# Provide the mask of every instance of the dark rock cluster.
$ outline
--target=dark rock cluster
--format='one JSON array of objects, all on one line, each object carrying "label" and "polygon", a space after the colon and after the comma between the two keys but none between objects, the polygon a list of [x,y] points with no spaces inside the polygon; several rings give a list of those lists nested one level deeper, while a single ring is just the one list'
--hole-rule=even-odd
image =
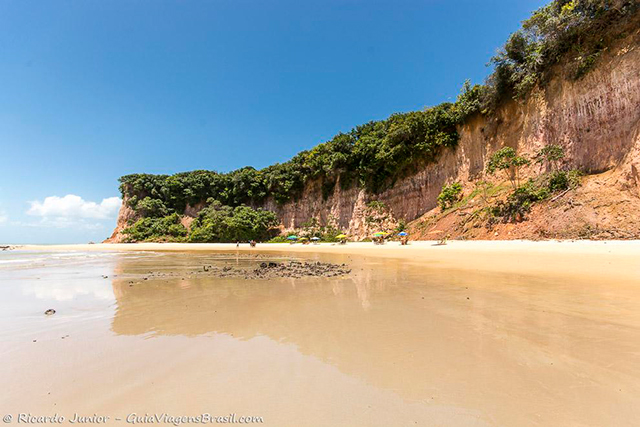
[{"label": "dark rock cluster", "polygon": [[[265,279],[281,277],[286,278],[319,277],[337,277],[347,275],[351,273],[351,269],[345,264],[337,264],[318,262],[302,262],[293,260],[284,262],[266,261],[261,262],[255,267],[247,267],[204,265],[196,270],[188,272],[150,272],[142,279],[165,279],[178,276],[182,278],[211,277],[231,278],[235,277],[242,278],[249,280],[254,279]],[[130,281],[130,287],[134,282]]]},{"label": "dark rock cluster", "polygon": [[317,262],[301,262],[297,261],[279,262],[270,261],[266,262],[261,262],[257,268],[246,268],[227,266],[222,267],[210,266],[203,266],[203,270],[197,273],[198,276],[233,277],[241,277],[248,280],[253,279],[265,279],[279,277],[293,278],[312,277],[336,277],[349,274],[352,271],[344,264],[336,264]]},{"label": "dark rock cluster", "polygon": [[259,267],[255,269],[250,273],[257,278],[274,277],[291,277],[298,278],[307,276],[324,277],[335,277],[349,274],[352,271],[344,264],[340,265],[336,264],[317,262],[309,262],[289,261],[288,263],[262,262]]}]

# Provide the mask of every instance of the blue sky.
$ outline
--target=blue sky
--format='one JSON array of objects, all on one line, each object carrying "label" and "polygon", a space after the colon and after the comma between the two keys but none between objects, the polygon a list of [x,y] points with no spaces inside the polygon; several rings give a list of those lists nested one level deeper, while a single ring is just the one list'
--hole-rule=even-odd
[{"label": "blue sky", "polygon": [[108,236],[115,224],[118,177],[132,172],[169,173],[197,169],[226,171],[247,165],[258,167],[281,161],[358,124],[454,99],[465,79],[480,83],[491,69],[485,66],[495,51],[543,1],[525,0],[320,1],[162,0],[56,1],[0,0],[0,148],[0,243],[62,243],[98,241]]}]

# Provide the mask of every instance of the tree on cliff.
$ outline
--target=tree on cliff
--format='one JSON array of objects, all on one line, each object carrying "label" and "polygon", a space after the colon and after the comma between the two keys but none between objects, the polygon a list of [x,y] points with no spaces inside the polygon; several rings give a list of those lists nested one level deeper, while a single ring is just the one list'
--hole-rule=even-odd
[{"label": "tree on cliff", "polygon": [[528,165],[530,162],[526,157],[517,155],[517,153],[512,147],[504,147],[491,156],[487,164],[486,171],[492,175],[499,171],[503,171],[511,183],[514,189],[516,189],[520,187],[519,172],[521,167]]}]

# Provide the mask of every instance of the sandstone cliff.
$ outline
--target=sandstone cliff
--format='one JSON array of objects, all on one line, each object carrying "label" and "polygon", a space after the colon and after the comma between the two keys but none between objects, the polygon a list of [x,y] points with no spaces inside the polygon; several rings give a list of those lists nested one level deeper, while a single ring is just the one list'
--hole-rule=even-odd
[{"label": "sandstone cliff", "polygon": [[[353,189],[343,192],[338,186],[327,200],[322,199],[320,188],[309,185],[301,201],[280,206],[271,201],[265,206],[277,212],[285,228],[294,228],[314,217],[324,221],[335,218],[339,226],[348,230],[355,238],[370,235],[365,226],[363,213],[369,200],[377,200],[386,204],[395,218],[413,221],[435,209],[437,197],[444,183],[455,181],[465,183],[466,191],[470,192],[474,181],[483,178],[487,157],[501,146],[512,146],[522,153],[530,154],[549,143],[562,144],[567,152],[566,167],[580,169],[588,174],[576,195],[592,210],[586,209],[569,223],[550,224],[550,230],[574,227],[579,220],[584,227],[616,228],[637,236],[640,229],[637,216],[628,214],[639,208],[640,162],[640,50],[637,33],[619,42],[604,55],[597,68],[578,81],[565,77],[559,69],[556,77],[542,89],[536,90],[524,104],[512,102],[504,106],[491,118],[477,117],[461,130],[461,139],[457,148],[445,152],[437,163],[425,167],[422,171],[396,184],[389,190],[377,195],[368,194],[363,190]],[[529,221],[507,227],[514,238],[544,236],[544,223],[560,213],[547,211],[551,207],[541,204],[532,213],[530,221],[542,216],[541,230],[532,229]],[[599,212],[606,205],[625,212]],[[533,165],[526,172],[533,175],[539,166]],[[514,232],[513,228],[522,228],[524,235]],[[561,237],[574,237],[571,232]],[[476,237],[491,237],[494,233]]]},{"label": "sandstone cliff", "polygon": [[[338,184],[328,198],[324,199],[319,183],[309,183],[298,201],[281,205],[269,199],[262,206],[277,213],[284,229],[295,229],[314,217],[322,223],[332,222],[356,239],[369,236],[374,228],[368,221],[368,202],[375,200],[383,203],[393,220],[386,220],[386,227],[399,220],[411,222],[412,238],[429,238],[429,230],[435,228],[450,232],[453,237],[476,238],[612,237],[623,238],[640,237],[640,93],[640,31],[636,31],[607,49],[594,69],[578,81],[564,75],[561,66],[554,71],[554,76],[544,87],[536,89],[524,103],[508,102],[489,118],[478,115],[460,129],[461,139],[456,149],[444,151],[437,163],[427,165],[414,175],[397,182],[392,188],[376,196],[357,188],[342,190]],[[485,179],[484,168],[489,155],[504,146],[510,146],[525,154],[531,154],[549,143],[562,144],[567,154],[565,167],[579,169],[587,174],[580,189],[536,206],[527,220],[516,224],[502,224],[490,229],[469,223],[464,217],[469,214],[462,209],[445,216],[440,215],[435,202],[443,184],[455,181],[463,182],[465,194],[470,193],[476,180]],[[118,221],[118,225],[109,241],[121,241],[121,230],[134,213],[123,204]],[[196,208],[185,211],[185,224],[198,213]],[[539,173],[540,166],[532,165],[525,172],[526,176]]]}]

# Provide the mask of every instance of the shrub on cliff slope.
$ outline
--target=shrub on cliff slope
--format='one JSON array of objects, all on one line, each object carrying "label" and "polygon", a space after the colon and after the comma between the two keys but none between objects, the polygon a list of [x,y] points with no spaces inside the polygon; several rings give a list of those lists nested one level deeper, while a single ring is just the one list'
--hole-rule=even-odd
[{"label": "shrub on cliff slope", "polygon": [[[560,171],[560,162],[565,158],[565,152],[562,146],[555,144],[549,144],[538,151],[535,156],[536,162],[542,164],[547,164],[551,171],[543,173],[521,185],[511,178],[514,189],[512,193],[507,196],[506,200],[500,201],[488,209],[492,219],[490,222],[494,222],[499,219],[506,222],[511,221],[522,221],[535,203],[549,198],[552,194],[576,188],[580,185],[581,174],[578,170]],[[512,148],[504,148],[493,155],[487,169],[494,171],[500,169],[507,171],[513,168],[513,164],[522,164],[529,161],[519,155]]]},{"label": "shrub on cliff slope", "polygon": [[534,159],[539,164],[548,166],[552,171],[558,171],[560,168],[560,164],[565,157],[565,152],[564,148],[560,145],[556,144],[548,144],[537,152]]},{"label": "shrub on cliff slope", "polygon": [[200,212],[199,216],[191,225],[191,231],[189,235],[189,242],[230,242],[256,240],[268,239],[270,230],[278,224],[276,215],[272,212],[245,206],[238,206],[234,208],[220,204],[220,202],[215,201]]},{"label": "shrub on cliff slope", "polygon": [[510,181],[514,189],[518,189],[520,185],[520,168],[529,164],[530,162],[525,156],[519,155],[512,147],[504,147],[496,152],[490,157],[486,167],[486,172],[491,175],[492,175],[499,171],[502,171]]},{"label": "shrub on cliff slope", "polygon": [[443,211],[450,207],[459,200],[462,192],[462,186],[460,182],[455,182],[449,185],[444,185],[437,199],[438,204]]}]

